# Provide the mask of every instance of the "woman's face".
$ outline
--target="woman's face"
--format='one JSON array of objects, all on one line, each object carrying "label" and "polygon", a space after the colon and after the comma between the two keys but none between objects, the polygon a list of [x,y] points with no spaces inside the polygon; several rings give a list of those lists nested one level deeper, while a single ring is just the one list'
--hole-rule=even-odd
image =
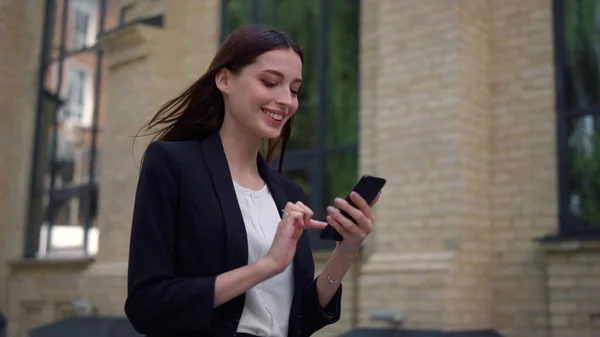
[{"label": "woman's face", "polygon": [[237,75],[227,71],[221,71],[216,78],[217,85],[224,95],[225,103],[225,121],[236,124],[236,128],[242,132],[246,131],[262,138],[275,138],[279,136],[284,125],[298,109],[298,102],[297,93],[301,85],[302,71],[302,62],[299,56],[291,49],[278,49],[264,53],[257,58],[255,62],[242,69]]}]

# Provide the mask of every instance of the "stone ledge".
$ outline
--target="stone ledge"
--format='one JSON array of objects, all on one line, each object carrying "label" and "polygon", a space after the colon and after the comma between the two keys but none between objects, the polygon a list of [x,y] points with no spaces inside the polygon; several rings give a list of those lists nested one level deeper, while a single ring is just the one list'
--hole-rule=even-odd
[{"label": "stone ledge", "polygon": [[137,59],[145,58],[151,51],[150,41],[164,24],[164,19],[162,14],[155,17],[140,19],[106,32],[98,37],[98,45],[107,53],[107,61],[109,68],[111,68],[130,62]]},{"label": "stone ledge", "polygon": [[596,251],[600,252],[600,239],[599,235],[575,237],[566,237],[549,235],[539,238],[534,239],[542,246],[543,250],[549,253],[558,252],[583,252]]},{"label": "stone ledge", "polygon": [[431,330],[422,330],[398,328],[374,328],[362,327],[350,331],[340,335],[340,337],[452,337],[502,337],[502,335],[496,331],[491,329],[487,330],[468,330],[460,331],[462,330],[453,331]]},{"label": "stone ledge", "polygon": [[88,257],[83,256],[79,257],[57,257],[35,258],[28,258],[8,260],[8,264],[13,268],[21,268],[45,266],[59,266],[73,267],[90,265],[95,261],[95,257],[90,256]]},{"label": "stone ledge", "polygon": [[123,261],[121,262],[97,262],[92,266],[84,273],[84,277],[108,276],[121,277],[126,277],[128,272],[128,261]]},{"label": "stone ledge", "polygon": [[455,253],[450,252],[424,252],[421,253],[387,254],[373,254],[365,263],[362,269],[363,272],[369,274],[388,273],[415,272],[431,272],[450,271],[452,268],[452,261]]}]

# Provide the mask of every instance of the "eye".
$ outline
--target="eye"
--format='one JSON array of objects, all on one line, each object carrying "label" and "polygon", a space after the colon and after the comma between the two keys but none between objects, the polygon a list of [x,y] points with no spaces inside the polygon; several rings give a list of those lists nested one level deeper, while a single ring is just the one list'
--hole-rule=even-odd
[{"label": "eye", "polygon": [[266,87],[271,88],[275,87],[276,85],[277,84],[269,81],[263,80],[262,81],[262,82]]},{"label": "eye", "polygon": [[298,95],[298,90],[291,90],[292,97],[293,95],[294,97]]}]

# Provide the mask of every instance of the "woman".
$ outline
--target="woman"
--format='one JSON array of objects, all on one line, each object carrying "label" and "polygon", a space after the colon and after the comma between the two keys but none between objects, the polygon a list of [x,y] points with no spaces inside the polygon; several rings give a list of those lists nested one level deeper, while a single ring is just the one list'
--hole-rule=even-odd
[{"label": "woman", "polygon": [[[369,206],[358,196],[353,196],[356,209],[343,200],[336,200],[337,208],[330,207],[327,221],[345,238],[337,246],[322,273],[315,279],[315,269],[306,228],[324,228],[327,224],[312,219],[313,213],[303,202],[304,194],[299,186],[267,167],[279,147],[279,170],[291,131],[292,119],[298,107],[297,93],[301,84],[303,57],[300,47],[286,34],[264,26],[250,25],[236,30],[223,44],[206,73],[180,96],[166,103],[147,125],[156,135],[146,150],[138,183],[131,235],[127,298],[124,311],[137,331],[152,336],[309,336],[323,327],[337,321],[340,317],[341,281],[349,267],[353,256],[372,229],[373,221]],[[268,140],[266,161],[259,152],[264,138]],[[343,209],[354,217],[356,224],[342,216],[339,209]]]}]

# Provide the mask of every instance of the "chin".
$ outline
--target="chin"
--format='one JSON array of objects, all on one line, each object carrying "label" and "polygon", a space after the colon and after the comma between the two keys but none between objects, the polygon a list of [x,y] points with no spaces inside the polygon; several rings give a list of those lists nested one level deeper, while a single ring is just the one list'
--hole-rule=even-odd
[{"label": "chin", "polygon": [[268,123],[259,123],[261,124],[257,125],[256,134],[260,135],[262,139],[274,139],[280,136],[282,133],[283,128],[285,124],[279,125],[272,125]]},{"label": "chin", "polygon": [[277,130],[272,129],[270,130],[265,130],[263,129],[261,133],[262,137],[263,138],[270,139],[274,139],[280,136],[282,131],[281,129]]}]

